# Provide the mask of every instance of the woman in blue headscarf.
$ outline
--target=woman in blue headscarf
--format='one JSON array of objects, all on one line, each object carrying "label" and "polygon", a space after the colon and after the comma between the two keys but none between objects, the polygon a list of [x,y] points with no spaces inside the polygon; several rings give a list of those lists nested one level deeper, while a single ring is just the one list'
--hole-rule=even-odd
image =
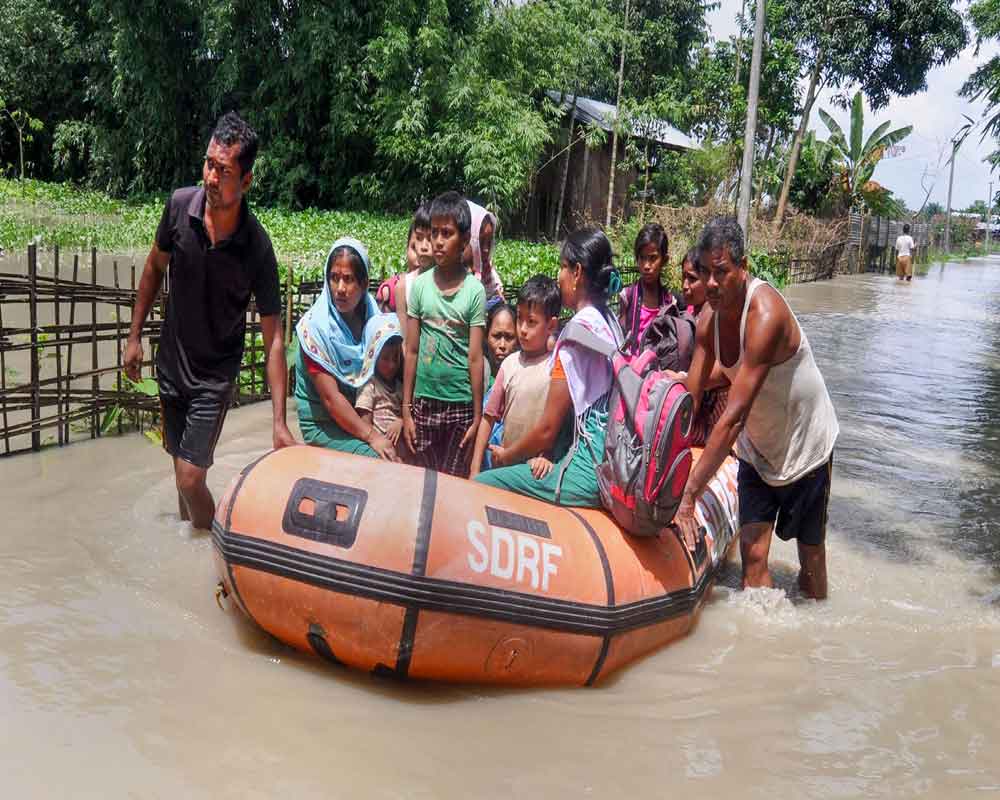
[{"label": "woman in blue headscarf", "polygon": [[354,407],[357,391],[372,378],[380,351],[387,342],[401,335],[397,315],[380,314],[374,300],[368,293],[370,262],[366,248],[357,240],[342,237],[334,243],[326,262],[326,274],[322,294],[303,316],[297,327],[299,346],[296,356],[296,376],[294,394],[296,398],[301,432],[306,443],[346,452],[398,461],[398,456],[392,443],[370,423],[361,419]]}]

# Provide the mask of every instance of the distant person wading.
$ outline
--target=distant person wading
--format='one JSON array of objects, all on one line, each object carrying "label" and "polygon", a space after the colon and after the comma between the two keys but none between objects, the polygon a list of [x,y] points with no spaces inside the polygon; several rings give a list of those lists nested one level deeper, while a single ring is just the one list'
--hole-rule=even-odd
[{"label": "distant person wading", "polygon": [[912,251],[915,245],[913,238],[909,235],[910,231],[910,226],[906,223],[903,228],[903,234],[897,237],[895,248],[897,253],[896,266],[896,273],[899,280],[911,281],[913,273],[912,258]]}]

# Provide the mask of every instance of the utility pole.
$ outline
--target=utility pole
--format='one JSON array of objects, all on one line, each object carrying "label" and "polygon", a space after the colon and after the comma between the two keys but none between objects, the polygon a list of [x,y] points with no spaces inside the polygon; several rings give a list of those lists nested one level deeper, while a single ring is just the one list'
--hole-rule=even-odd
[{"label": "utility pole", "polygon": [[743,230],[745,239],[749,244],[750,228],[750,200],[756,131],[763,38],[765,23],[766,0],[756,0],[756,12],[753,51],[748,94],[748,105],[745,132],[738,211],[738,220]]},{"label": "utility pole", "polygon": [[945,233],[944,250],[946,254],[950,254],[950,233],[951,221],[952,195],[955,161],[959,145],[958,141],[954,139],[952,141],[953,146],[950,166],[950,170],[945,227]]}]

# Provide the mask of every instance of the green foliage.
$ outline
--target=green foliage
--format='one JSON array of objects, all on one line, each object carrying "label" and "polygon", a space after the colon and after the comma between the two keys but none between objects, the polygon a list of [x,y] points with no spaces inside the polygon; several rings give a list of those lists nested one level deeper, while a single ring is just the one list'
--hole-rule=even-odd
[{"label": "green foliage", "polygon": [[673,206],[703,205],[720,195],[729,174],[734,152],[732,143],[717,143],[710,139],[705,139],[700,148],[680,153],[671,151],[664,152],[652,181],[658,202]]},{"label": "green foliage", "polygon": [[817,139],[814,132],[810,131],[805,137],[794,177],[791,186],[790,200],[796,209],[814,215],[827,215],[837,209],[843,194],[835,180],[843,168],[843,164],[839,159],[837,150],[828,143]]},{"label": "green foliage", "polygon": [[757,249],[752,249],[747,258],[751,274],[772,284],[775,288],[782,289],[787,285],[790,268],[788,254],[780,252],[773,252]]},{"label": "green foliage", "polygon": [[950,0],[909,0],[905,3],[885,0],[797,0],[787,4],[787,27],[784,32],[795,44],[806,74],[818,66],[820,78],[829,88],[857,85],[874,110],[884,107],[892,96],[907,96],[926,89],[926,75],[931,68],[947,62],[959,54],[968,40],[961,15]]},{"label": "green foliage", "polygon": [[980,199],[975,201],[965,209],[964,208],[965,213],[974,213],[979,215],[984,218],[988,212],[987,203],[983,200]]},{"label": "green foliage", "polygon": [[945,209],[943,205],[935,201],[931,201],[925,205],[922,216],[928,220],[938,215],[942,215],[945,213]]},{"label": "green foliage", "polygon": [[[7,249],[22,248],[38,236],[43,245],[82,248],[97,247],[100,251],[137,252],[139,262],[151,244],[166,197],[120,201],[94,191],[35,181],[16,182],[0,178],[0,245]],[[254,206],[254,212],[271,237],[281,268],[282,281],[291,266],[298,281],[319,279],[330,246],[339,236],[352,235],[367,244],[373,263],[373,282],[403,270],[409,218],[360,212],[306,210],[295,212],[285,209]],[[554,276],[558,270],[558,252],[555,246],[502,238],[502,230],[493,257],[506,285],[517,285],[538,272]]]},{"label": "green foliage", "polygon": [[[986,106],[983,116],[985,122],[984,135],[992,135],[1000,145],[1000,55],[994,55],[971,74],[959,93],[970,100],[985,100]],[[991,40],[1000,41],[1000,0],[978,0],[969,6],[969,15],[977,36],[977,48]],[[994,169],[1000,167],[1000,147],[988,157]]]},{"label": "green foliage", "polygon": [[860,190],[860,198],[866,211],[872,215],[896,219],[901,219],[909,216],[909,212],[904,202],[900,199],[895,197],[891,191],[884,188],[873,182],[869,182]]},{"label": "green foliage", "polygon": [[864,120],[863,97],[860,91],[854,95],[851,107],[851,125],[848,139],[841,127],[825,110],[820,109],[819,114],[831,134],[828,144],[832,147],[845,164],[842,181],[843,187],[849,196],[852,207],[861,204],[867,204],[870,195],[875,195],[874,190],[868,186],[875,168],[887,148],[906,138],[913,131],[913,126],[907,126],[890,131],[891,121],[880,124],[864,141]]}]

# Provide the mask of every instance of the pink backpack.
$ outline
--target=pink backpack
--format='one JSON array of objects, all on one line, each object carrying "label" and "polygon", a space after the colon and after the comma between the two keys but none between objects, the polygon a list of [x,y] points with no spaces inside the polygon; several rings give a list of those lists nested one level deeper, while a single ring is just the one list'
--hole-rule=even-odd
[{"label": "pink backpack", "polygon": [[655,369],[656,352],[648,349],[636,356],[626,356],[612,345],[581,326],[572,326],[566,333],[566,339],[606,356],[611,360],[615,380],[610,399],[604,459],[596,471],[602,503],[624,530],[638,536],[653,536],[670,524],[680,503],[692,464],[690,445],[693,402],[683,383],[671,379],[663,372]]}]

